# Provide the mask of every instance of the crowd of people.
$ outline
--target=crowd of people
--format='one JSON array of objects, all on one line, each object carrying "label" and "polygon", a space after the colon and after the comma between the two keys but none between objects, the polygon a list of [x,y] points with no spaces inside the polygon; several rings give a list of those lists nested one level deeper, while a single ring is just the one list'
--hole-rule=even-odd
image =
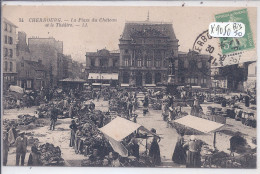
[{"label": "crowd of people", "polygon": [[[136,123],[138,116],[135,111],[141,106],[144,118],[149,113],[150,105],[153,101],[161,101],[161,107],[163,120],[166,121],[168,128],[172,121],[188,114],[183,111],[183,106],[190,107],[190,115],[201,117],[206,114],[201,105],[204,101],[211,100],[211,96],[206,92],[193,92],[185,90],[179,90],[177,95],[166,94],[166,91],[160,91],[160,94],[153,90],[149,89],[143,89],[133,91],[124,89],[104,88],[106,89],[98,90],[93,89],[80,91],[76,89],[72,89],[68,91],[63,91],[59,89],[46,91],[32,92],[24,95],[24,97],[13,101],[17,109],[23,109],[24,107],[39,106],[48,106],[48,111],[47,115],[50,120],[50,125],[49,129],[54,131],[59,115],[67,115],[66,118],[71,118],[70,131],[70,139],[69,146],[74,149],[76,154],[83,154],[93,161],[102,159],[104,166],[122,166],[120,162],[120,155],[112,149],[108,142],[98,130],[113,119],[111,113],[116,111],[117,115]],[[200,152],[202,144],[194,135],[190,136],[188,140],[184,140],[184,132],[179,132],[179,136],[172,157],[172,161],[177,164],[183,165],[193,168],[201,167],[201,161]],[[4,165],[7,164],[9,146],[14,145],[16,148],[16,165],[24,165],[24,162],[28,144],[27,139],[23,131],[17,135],[14,133],[10,134],[9,132],[14,131],[11,127],[3,137],[3,158]],[[160,145],[159,147],[160,137],[156,135],[156,129],[152,128],[151,131],[153,135],[151,140],[148,144],[146,153],[151,159],[153,166],[161,166]],[[133,156],[138,161],[140,158],[140,144],[138,140],[138,133],[134,133],[123,143],[128,148],[129,156]],[[235,118],[240,118],[246,122],[240,111],[236,110],[235,104],[244,101],[247,108],[250,104],[247,95],[243,96],[233,97],[229,100],[224,98],[220,102],[222,107],[226,107],[226,103],[231,103],[232,108],[234,108]],[[42,165],[39,156],[39,151],[36,146],[32,146],[27,165],[31,166],[36,165]],[[108,101],[109,105],[107,112],[101,112],[96,109],[95,102],[99,102],[101,98]],[[144,94],[141,98],[137,95]],[[10,135],[15,136],[10,139]]]}]

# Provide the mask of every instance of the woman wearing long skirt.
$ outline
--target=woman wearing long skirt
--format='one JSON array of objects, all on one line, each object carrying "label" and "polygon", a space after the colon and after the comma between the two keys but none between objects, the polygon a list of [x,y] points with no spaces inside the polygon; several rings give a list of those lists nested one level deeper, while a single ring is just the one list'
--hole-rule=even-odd
[{"label": "woman wearing long skirt", "polygon": [[183,147],[184,143],[184,137],[183,139],[184,133],[181,133],[178,138],[177,142],[175,146],[174,152],[172,158],[172,160],[174,163],[184,165],[186,162],[186,153]]},{"label": "woman wearing long skirt", "polygon": [[71,130],[70,143],[69,147],[70,145],[70,147],[74,147],[75,143],[75,135],[77,130],[77,126],[75,120],[72,120],[71,123],[71,125],[69,126]]},{"label": "woman wearing long skirt", "polygon": [[[156,136],[154,136],[149,150],[149,155],[152,159],[152,161],[155,166],[159,166],[161,163],[160,150],[158,142],[158,137]],[[153,129],[150,131],[156,134],[156,130],[154,129]]]}]

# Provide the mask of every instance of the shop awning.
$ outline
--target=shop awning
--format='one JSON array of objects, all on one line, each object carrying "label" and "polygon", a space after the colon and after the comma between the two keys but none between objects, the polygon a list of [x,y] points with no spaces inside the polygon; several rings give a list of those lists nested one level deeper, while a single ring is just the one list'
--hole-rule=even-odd
[{"label": "shop awning", "polygon": [[92,83],[93,86],[100,86],[102,84],[100,83]]},{"label": "shop awning", "polygon": [[18,86],[11,85],[9,89],[11,91],[16,92],[22,94],[24,93],[24,89]]},{"label": "shop awning", "polygon": [[66,78],[59,81],[64,82],[70,82],[81,83],[85,83],[86,81],[77,77],[75,78]]},{"label": "shop awning", "polygon": [[201,89],[201,86],[192,86],[192,89]]},{"label": "shop awning", "polygon": [[157,85],[155,84],[145,84],[146,87],[155,87]]},{"label": "shop awning", "polygon": [[129,87],[129,84],[121,84],[121,87]]},{"label": "shop awning", "polygon": [[89,73],[88,77],[89,81],[90,79],[95,80],[118,80],[118,73]]},{"label": "shop awning", "polygon": [[110,84],[102,84],[102,86],[110,86]]},{"label": "shop awning", "polygon": [[208,120],[193,116],[189,115],[184,117],[183,117],[174,121],[175,122],[185,126],[196,130],[203,133],[209,133],[218,131],[218,130],[224,126],[224,124],[222,124]]}]

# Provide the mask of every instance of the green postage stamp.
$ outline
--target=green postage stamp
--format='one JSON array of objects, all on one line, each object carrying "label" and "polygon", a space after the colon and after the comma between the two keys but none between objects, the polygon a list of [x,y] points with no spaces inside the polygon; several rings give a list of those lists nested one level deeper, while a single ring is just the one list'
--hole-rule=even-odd
[{"label": "green postage stamp", "polygon": [[242,10],[237,10],[219,14],[215,15],[216,22],[242,22],[245,26],[245,34],[243,37],[237,38],[225,38],[221,37],[220,40],[220,46],[223,54],[232,53],[232,52],[246,50],[254,48],[253,36],[251,31],[250,24],[249,22],[247,9],[240,9]]}]

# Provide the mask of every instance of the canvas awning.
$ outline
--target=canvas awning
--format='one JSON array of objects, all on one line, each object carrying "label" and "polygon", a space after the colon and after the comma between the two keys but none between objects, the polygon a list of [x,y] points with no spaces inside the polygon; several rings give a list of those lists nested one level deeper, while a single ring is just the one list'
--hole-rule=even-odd
[{"label": "canvas awning", "polygon": [[89,73],[88,78],[88,79],[97,80],[118,80],[118,73]]},{"label": "canvas awning", "polygon": [[192,86],[192,89],[200,89],[202,87],[200,86]]},{"label": "canvas awning", "polygon": [[24,89],[18,86],[10,85],[10,86],[9,90],[15,92],[22,94],[24,93]]},{"label": "canvas awning", "polygon": [[110,86],[110,84],[102,84],[102,86]]},{"label": "canvas awning", "polygon": [[175,122],[185,126],[196,130],[203,133],[210,133],[215,132],[224,126],[224,124],[219,123],[208,120],[193,116],[189,115],[184,117],[183,117],[174,121]]},{"label": "canvas awning", "polygon": [[103,127],[99,129],[105,136],[109,141],[113,149],[117,152],[122,156],[128,156],[128,152],[127,150],[121,142],[121,141],[132,133],[138,130],[141,130],[146,132],[150,134],[157,135],[155,134],[154,134],[147,129],[141,125],[128,120],[120,117],[117,117],[114,119],[109,123]]},{"label": "canvas awning", "polygon": [[121,84],[121,87],[129,87],[129,84]]},{"label": "canvas awning", "polygon": [[157,85],[155,84],[145,84],[146,87],[155,87]]},{"label": "canvas awning", "polygon": [[64,82],[72,82],[81,83],[85,83],[86,81],[82,79],[78,78],[66,78],[59,81]]},{"label": "canvas awning", "polygon": [[102,84],[100,83],[92,83],[93,86],[100,86]]}]

